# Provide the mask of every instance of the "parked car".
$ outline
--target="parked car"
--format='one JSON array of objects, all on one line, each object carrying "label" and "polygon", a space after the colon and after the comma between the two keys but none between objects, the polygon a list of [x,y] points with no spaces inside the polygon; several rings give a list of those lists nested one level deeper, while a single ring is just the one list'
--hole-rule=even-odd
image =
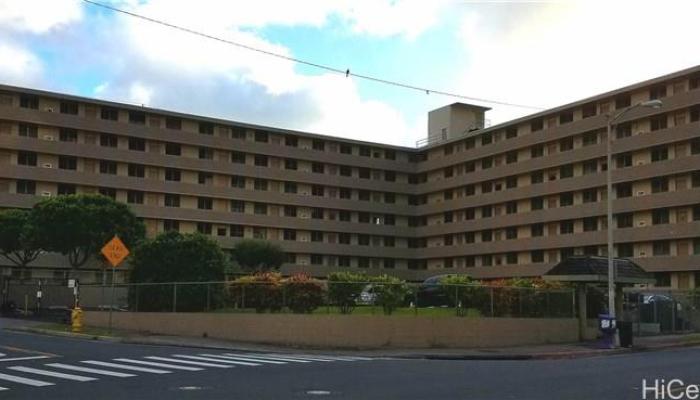
[{"label": "parked car", "polygon": [[424,280],[418,287],[417,300],[417,307],[454,307],[454,303],[445,292],[443,287],[440,283],[441,280],[446,277],[451,276],[450,274],[443,274],[430,277]]},{"label": "parked car", "polygon": [[355,302],[359,305],[373,305],[376,301],[377,295],[374,291],[374,284],[367,284],[364,288]]}]

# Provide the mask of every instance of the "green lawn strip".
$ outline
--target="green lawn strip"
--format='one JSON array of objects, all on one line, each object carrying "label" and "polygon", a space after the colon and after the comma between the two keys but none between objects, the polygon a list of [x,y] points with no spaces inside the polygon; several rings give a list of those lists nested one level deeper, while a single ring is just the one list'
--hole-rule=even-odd
[{"label": "green lawn strip", "polygon": [[[454,317],[458,315],[454,308],[441,307],[429,308],[419,308],[416,312],[416,309],[409,307],[395,309],[389,317],[394,316],[403,317],[410,316],[447,317]],[[381,307],[363,306],[356,306],[350,315],[374,315],[386,317]],[[309,315],[342,315],[337,307],[320,307],[315,310]],[[245,308],[221,308],[213,311],[216,313],[255,313],[255,309]],[[480,317],[479,311],[474,309],[467,309],[460,315],[466,317]],[[272,314],[291,314],[286,308],[284,311]],[[268,311],[262,314],[270,314]]]},{"label": "green lawn strip", "polygon": [[[79,333],[90,336],[110,336],[114,337],[121,336],[118,330],[113,330],[109,333],[108,329],[104,328],[92,327],[83,326]],[[70,325],[54,323],[43,324],[32,327],[39,330],[44,330],[65,333],[73,333],[72,329]]]}]

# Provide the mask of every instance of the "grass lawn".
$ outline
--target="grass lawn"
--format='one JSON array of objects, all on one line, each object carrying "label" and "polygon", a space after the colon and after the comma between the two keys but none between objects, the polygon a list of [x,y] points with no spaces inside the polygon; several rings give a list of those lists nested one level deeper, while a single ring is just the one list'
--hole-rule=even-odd
[{"label": "grass lawn", "polygon": [[[92,336],[121,336],[118,330],[113,329],[111,333],[109,332],[107,328],[103,328],[83,326],[79,333]],[[48,323],[35,326],[33,327],[42,330],[48,330],[57,332],[61,332],[72,333],[71,325],[55,323]]]},{"label": "grass lawn", "polygon": [[[419,308],[404,307],[395,309],[391,316],[420,316],[443,317],[453,317],[457,315],[455,308],[441,307],[435,307]],[[383,309],[379,306],[358,306],[353,309],[351,315],[379,315],[384,316]],[[312,315],[342,315],[338,307],[330,307],[322,306],[313,311]],[[243,309],[239,308],[224,308],[213,311],[219,313],[255,313],[255,309],[247,308]],[[475,309],[466,309],[463,315],[467,317],[480,317],[479,311]],[[290,313],[286,308],[282,313]]]}]

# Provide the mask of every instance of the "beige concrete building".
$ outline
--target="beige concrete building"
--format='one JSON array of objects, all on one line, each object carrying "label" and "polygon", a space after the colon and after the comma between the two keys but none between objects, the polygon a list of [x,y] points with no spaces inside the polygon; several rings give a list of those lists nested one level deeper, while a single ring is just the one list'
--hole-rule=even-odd
[{"label": "beige concrete building", "polygon": [[[606,254],[605,159],[606,115],[651,98],[664,101],[661,109],[637,108],[623,117],[613,133],[613,170],[616,256],[631,258],[657,275],[660,285],[691,289],[700,281],[700,67],[695,67],[488,128],[484,113],[489,109],[457,103],[431,112],[427,139],[417,149],[349,140],[9,86],[0,86],[0,207],[29,207],[40,198],[72,193],[100,193],[130,204],[135,212],[144,219],[150,236],[170,229],[210,234],[228,248],[242,237],[277,241],[290,254],[284,272],[307,271],[320,276],[339,269],[393,274],[414,280],[441,273],[466,273],[478,278],[540,275],[558,261],[572,254]],[[39,268],[22,272],[4,268],[4,273],[26,278],[42,275],[61,279],[63,272],[48,272],[63,261],[48,255],[36,263]]]}]

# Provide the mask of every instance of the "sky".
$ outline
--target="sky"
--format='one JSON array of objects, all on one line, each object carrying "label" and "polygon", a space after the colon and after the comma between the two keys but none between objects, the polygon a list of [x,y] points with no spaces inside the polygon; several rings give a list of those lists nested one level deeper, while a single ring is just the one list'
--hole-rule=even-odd
[{"label": "sky", "polygon": [[[99,0],[105,4],[274,53],[360,74],[475,98],[547,108],[574,101],[623,86],[699,64],[700,2],[692,0],[471,1],[451,0]],[[456,101],[470,101],[372,82],[272,57],[109,11],[78,0],[0,0],[0,83],[54,91],[269,126],[412,147],[427,134],[427,112]],[[474,101],[470,103],[491,107],[486,117],[492,125],[532,113],[537,109]]]}]

